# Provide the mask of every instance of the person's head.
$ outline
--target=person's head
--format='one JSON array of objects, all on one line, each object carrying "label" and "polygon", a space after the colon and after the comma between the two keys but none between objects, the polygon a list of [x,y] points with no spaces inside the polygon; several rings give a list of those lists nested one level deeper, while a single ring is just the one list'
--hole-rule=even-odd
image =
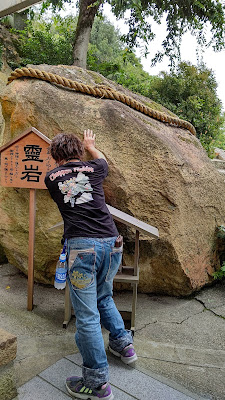
[{"label": "person's head", "polygon": [[70,134],[58,133],[53,139],[51,143],[50,148],[51,155],[55,161],[59,164],[64,161],[67,161],[71,159],[81,158],[83,155],[84,151],[84,147],[82,141],[76,136],[72,134]]}]

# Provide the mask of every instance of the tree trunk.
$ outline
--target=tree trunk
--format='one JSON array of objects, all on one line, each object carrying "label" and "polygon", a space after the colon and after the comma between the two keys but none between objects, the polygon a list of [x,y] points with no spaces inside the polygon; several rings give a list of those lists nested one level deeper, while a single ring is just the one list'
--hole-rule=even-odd
[{"label": "tree trunk", "polygon": [[74,48],[73,52],[74,56],[74,60],[73,64],[82,68],[86,69],[87,54],[89,41],[92,27],[94,20],[95,16],[102,1],[99,1],[97,5],[91,6],[97,1],[93,0],[80,0],[79,3],[80,10],[79,13],[78,21],[75,35]]}]

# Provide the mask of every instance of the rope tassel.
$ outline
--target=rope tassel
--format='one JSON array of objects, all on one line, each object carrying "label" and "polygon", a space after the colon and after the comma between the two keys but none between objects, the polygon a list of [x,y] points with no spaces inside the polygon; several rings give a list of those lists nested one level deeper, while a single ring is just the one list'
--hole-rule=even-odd
[{"label": "rope tassel", "polygon": [[148,106],[143,105],[142,103],[137,101],[133,98],[103,85],[99,85],[93,86],[85,84],[51,73],[37,69],[22,67],[24,68],[18,68],[12,72],[8,79],[8,85],[14,80],[23,77],[29,77],[38,79],[61,85],[72,89],[79,92],[93,96],[107,99],[116,100],[125,104],[132,108],[145,114],[164,123],[167,123],[181,128],[188,129],[191,134],[196,136],[196,132],[194,127],[191,123],[175,117],[172,117],[165,113],[155,110]]}]

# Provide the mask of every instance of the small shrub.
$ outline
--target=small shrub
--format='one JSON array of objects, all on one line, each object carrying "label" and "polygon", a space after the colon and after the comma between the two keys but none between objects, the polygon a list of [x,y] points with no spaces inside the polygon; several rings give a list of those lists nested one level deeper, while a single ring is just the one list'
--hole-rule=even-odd
[{"label": "small shrub", "polygon": [[[213,272],[213,276],[215,280],[218,279],[220,280],[224,278],[225,276],[225,261],[221,260],[222,265],[220,269],[214,273]],[[218,225],[217,232],[217,238],[221,240],[224,244],[225,236],[225,226],[223,225],[219,226]]]},{"label": "small shrub", "polygon": [[70,28],[73,22],[69,17],[64,21],[64,25],[59,19],[55,18],[52,23],[40,21],[33,22],[28,20],[26,29],[19,31],[12,30],[19,36],[19,40],[16,46],[21,59],[21,66],[24,66],[28,64],[40,64],[45,63],[51,65],[59,65],[57,64],[71,65],[73,61],[73,45],[74,29]]},{"label": "small shrub", "polygon": [[217,279],[222,280],[225,276],[225,263],[224,261],[220,270],[215,272],[214,274],[213,272],[213,276],[215,280]]}]

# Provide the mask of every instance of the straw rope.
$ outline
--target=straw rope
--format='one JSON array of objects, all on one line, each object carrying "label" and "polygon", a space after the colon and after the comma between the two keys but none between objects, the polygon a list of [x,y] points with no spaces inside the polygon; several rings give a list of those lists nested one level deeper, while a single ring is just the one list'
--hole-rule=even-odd
[{"label": "straw rope", "polygon": [[134,109],[162,122],[179,127],[184,128],[189,130],[191,134],[196,135],[196,131],[192,124],[188,122],[178,118],[170,116],[162,112],[155,110],[150,107],[145,105],[131,97],[103,85],[99,85],[93,86],[78,82],[55,74],[42,71],[38,69],[29,68],[23,67],[25,68],[18,68],[12,72],[8,79],[8,85],[14,80],[21,77],[29,77],[38,79],[61,85],[75,90],[76,91],[93,96],[107,99],[116,100],[125,104]]}]

